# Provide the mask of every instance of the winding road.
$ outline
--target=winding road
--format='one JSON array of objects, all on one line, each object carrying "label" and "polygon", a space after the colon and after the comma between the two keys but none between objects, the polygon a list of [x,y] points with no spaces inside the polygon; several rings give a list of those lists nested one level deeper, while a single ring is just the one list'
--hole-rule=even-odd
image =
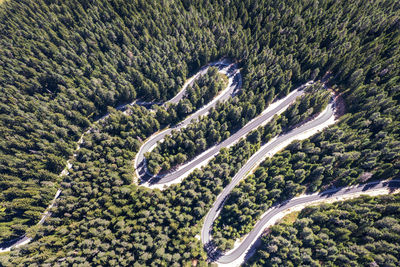
[{"label": "winding road", "polygon": [[[304,93],[303,89],[314,83],[310,81],[305,84],[297,88],[284,98],[273,103],[258,116],[225,140],[215,145],[188,162],[181,166],[176,170],[171,171],[166,174],[153,176],[147,171],[146,164],[145,153],[151,151],[157,143],[174,130],[178,130],[186,126],[194,119],[206,114],[211,106],[215,106],[216,102],[212,103],[191,116],[174,128],[170,128],[152,136],[143,144],[136,157],[135,164],[138,177],[143,181],[145,181],[142,185],[151,188],[157,188],[162,189],[174,183],[178,183],[195,169],[207,164],[223,147],[229,147],[238,142],[241,138],[246,136],[250,132],[260,126],[264,125],[272,119],[274,115],[278,115],[288,108],[296,99]],[[228,87],[230,89],[223,93],[223,98],[229,97],[232,93],[233,88],[238,88],[241,83],[241,78],[236,78],[238,81],[238,85],[234,82],[236,77],[229,74],[230,80]]]},{"label": "winding road", "polygon": [[[272,207],[265,213],[246,237],[232,250],[224,254],[220,253],[213,244],[211,233],[213,223],[220,213],[225,202],[234,187],[252,171],[267,157],[271,157],[293,141],[307,138],[335,122],[334,114],[335,103],[331,102],[320,115],[308,122],[286,133],[276,137],[262,147],[247,161],[218,196],[205,218],[201,232],[201,240],[208,254],[209,261],[228,266],[238,266],[252,254],[259,242],[264,229],[270,225],[275,217],[284,213],[293,208],[315,204],[319,201],[330,200],[362,193],[368,193],[383,189],[395,189],[400,188],[400,180],[384,181],[326,191],[321,193],[297,197]],[[177,103],[184,97],[187,87],[192,84],[194,80],[206,73],[209,66],[217,66],[220,72],[226,74],[229,80],[227,87],[217,95],[214,99],[178,124],[153,135],[147,139],[138,152],[135,159],[136,174],[143,183],[142,185],[152,188],[163,187],[179,182],[194,169],[205,164],[217,154],[222,148],[231,146],[256,128],[269,122],[275,114],[279,114],[286,110],[295,99],[304,93],[303,89],[312,84],[312,80],[294,90],[284,98],[273,103],[260,114],[228,138],[212,147],[177,169],[164,175],[152,176],[147,170],[144,155],[173,131],[184,128],[196,119],[207,114],[211,108],[215,107],[219,101],[224,101],[235,95],[241,89],[242,79],[240,72],[236,63],[232,63],[226,60],[221,60],[205,66],[197,73],[186,81],[182,89],[176,96],[162,105],[170,103]],[[0,252],[8,251],[13,248],[30,242],[30,238],[24,235],[19,238],[0,244]],[[51,204],[46,210],[38,224],[43,224],[47,217],[51,215],[50,210],[62,191],[58,190]],[[144,106],[161,103],[134,102],[134,103],[118,106],[117,110],[125,110],[127,106],[135,103]],[[82,144],[84,135],[92,131],[93,126],[83,133],[77,144],[74,157]],[[68,175],[68,171],[72,166],[69,159],[66,167],[60,175]],[[105,119],[109,114],[102,117],[97,121]]]},{"label": "winding road", "polygon": [[[324,111],[316,118],[285,134],[278,136],[263,146],[254,154],[250,158],[236,174],[232,179],[232,180],[223,190],[217,198],[212,207],[206,216],[202,227],[201,236],[202,242],[209,254],[211,260],[215,259],[215,255],[220,254],[214,247],[211,238],[211,232],[213,223],[218,216],[227,198],[235,186],[243,179],[247,176],[247,174],[256,168],[260,162],[266,158],[271,156],[283,148],[294,140],[299,139],[304,139],[314,134],[319,130],[329,125],[334,123],[334,104],[330,103]],[[219,255],[218,262],[222,262],[224,263],[241,255],[249,241],[249,240],[236,250],[227,255]]]},{"label": "winding road", "polygon": [[[214,66],[219,68],[220,72],[228,74],[229,79],[229,86],[218,95],[213,101],[185,120],[186,126],[193,119],[199,116],[206,114],[211,107],[211,105],[215,106],[217,101],[226,99],[237,93],[238,89],[240,89],[242,82],[240,72],[237,67],[237,64],[231,62],[226,59],[223,59],[209,64],[203,67],[193,76],[186,81],[182,88],[175,97],[163,104],[164,106],[170,103],[177,104],[183,97],[187,87],[192,84],[195,79],[205,74],[210,66]],[[0,243],[0,253],[9,251],[13,248],[29,243],[32,239],[24,235],[14,239]],[[50,210],[54,205],[61,193],[60,189],[56,192],[55,196],[50,204],[42,215],[41,220],[36,224],[41,225],[51,215]],[[117,106],[115,109],[127,112],[126,108],[130,105],[136,104],[150,108],[154,104],[160,105],[160,102],[152,102],[134,101],[134,102]],[[85,135],[91,133],[93,126],[90,126],[79,138],[72,160],[76,157],[82,143]],[[60,177],[69,174],[68,170],[72,169],[71,159],[69,159],[64,170],[60,173]],[[109,116],[109,112],[103,116],[97,119],[93,124],[94,124],[105,119]]]},{"label": "winding road", "polygon": [[164,184],[180,177],[185,173],[197,165],[198,160],[192,161],[176,171],[162,175],[153,175],[148,172],[146,165],[146,161],[144,154],[151,151],[156,146],[158,142],[162,141],[166,135],[171,134],[172,131],[177,131],[185,127],[198,118],[207,114],[211,108],[215,107],[217,103],[228,99],[237,94],[241,87],[242,81],[240,71],[236,63],[230,63],[227,61],[219,61],[207,65],[201,69],[198,73],[189,79],[185,84],[180,92],[173,98],[164,104],[171,103],[178,103],[180,99],[184,96],[187,86],[191,85],[195,79],[206,73],[209,67],[213,66],[218,67],[220,73],[227,75],[228,79],[228,86],[214,98],[214,99],[178,124],[172,127],[166,129],[149,137],[141,147],[135,158],[135,164],[136,174],[143,183],[142,185],[150,187],[153,183]]},{"label": "winding road", "polygon": [[[254,254],[256,247],[259,245],[262,234],[264,230],[277,215],[287,212],[287,211],[300,210],[307,206],[313,205],[324,202],[332,202],[344,200],[349,198],[358,197],[365,194],[369,194],[380,195],[389,193],[394,190],[400,188],[400,180],[393,180],[389,181],[378,181],[360,185],[333,189],[322,192],[309,195],[303,195],[274,206],[269,209],[256,224],[252,230],[240,243],[236,248],[224,255],[218,255],[218,251],[214,251],[214,257],[209,258],[213,261],[216,261],[219,265],[238,266]],[[207,230],[204,237],[210,239],[210,233]]]},{"label": "winding road", "polygon": [[400,180],[375,182],[367,184],[331,190],[311,195],[306,195],[289,200],[282,204],[275,206],[268,210],[256,224],[250,233],[231,250],[224,254],[220,252],[212,242],[212,227],[215,220],[220,213],[227,199],[233,188],[263,161],[266,157],[270,157],[282,149],[293,141],[307,138],[335,122],[334,113],[335,102],[331,102],[323,112],[316,118],[296,128],[285,134],[278,136],[260,148],[245,164],[232,179],[231,183],[223,189],[205,218],[201,232],[201,239],[211,262],[215,262],[220,265],[233,266],[239,266],[253,254],[260,241],[261,235],[270,222],[272,218],[296,206],[303,205],[307,206],[319,201],[327,199],[334,199],[340,197],[347,197],[359,193],[367,194],[376,190],[384,188],[400,188]]}]

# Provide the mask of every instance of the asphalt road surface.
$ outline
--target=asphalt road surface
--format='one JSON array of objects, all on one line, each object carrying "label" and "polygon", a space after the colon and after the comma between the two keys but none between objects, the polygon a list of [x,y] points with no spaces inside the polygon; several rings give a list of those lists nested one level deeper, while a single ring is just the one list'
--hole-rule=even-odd
[{"label": "asphalt road surface", "polygon": [[[24,235],[20,237],[9,241],[4,242],[0,244],[0,252],[4,252],[8,251],[13,247],[14,247],[28,243],[31,241],[31,238],[30,238],[25,235]],[[56,194],[48,208],[46,210],[43,214],[41,220],[37,223],[39,224],[43,224],[43,223],[51,214],[49,210],[54,206],[56,200],[59,196],[61,192],[61,190],[59,189]]]},{"label": "asphalt road surface", "polygon": [[[210,148],[206,151],[181,167],[166,174],[152,176],[147,170],[144,154],[149,151],[168,134],[189,124],[193,118],[188,118],[176,128],[170,128],[150,138],[141,148],[137,155],[135,163],[138,177],[143,181],[147,181],[150,184],[163,184],[168,183],[182,177],[184,175],[190,173],[190,171],[209,160],[219,152],[221,148],[230,146],[234,144],[253,130],[272,119],[275,114],[279,114],[285,110],[298,97],[304,93],[303,89],[313,83],[310,81],[295,90],[272,108],[267,108],[267,112],[263,113],[248,123],[227,139]],[[203,115],[209,110],[204,109],[197,111]],[[230,97],[226,93],[225,96]]]},{"label": "asphalt road surface", "polygon": [[[192,84],[195,79],[205,74],[210,66],[214,66],[218,67],[219,71],[227,75],[229,80],[228,86],[217,96],[213,100],[178,124],[170,128],[164,130],[151,136],[141,147],[135,158],[135,163],[136,173],[141,181],[157,181],[157,183],[165,183],[175,179],[182,174],[181,170],[170,174],[153,176],[147,171],[146,162],[144,155],[145,153],[150,151],[158,142],[163,140],[166,135],[171,134],[172,131],[177,131],[185,127],[193,121],[202,116],[206,115],[210,109],[216,106],[218,102],[224,101],[235,95],[241,87],[242,81],[241,75],[236,63],[231,64],[224,61],[218,61],[218,62],[210,64],[203,68],[186,83],[182,89],[174,98],[166,103],[178,103],[180,99],[184,96],[187,86]],[[196,166],[191,164],[190,166]]]},{"label": "asphalt road surface", "polygon": [[[215,260],[219,263],[226,264],[230,264],[244,254],[255,249],[258,244],[255,241],[260,238],[260,234],[264,229],[266,224],[276,215],[296,206],[326,199],[336,198],[357,193],[366,193],[376,190],[387,188],[393,190],[400,188],[400,180],[392,180],[390,181],[384,181],[374,182],[356,186],[334,189],[311,195],[307,195],[287,201],[279,205],[273,207],[258,221],[253,229],[236,249],[229,254],[225,255],[219,255]],[[209,238],[209,231],[206,230],[204,238]],[[250,255],[246,255],[246,258]]]},{"label": "asphalt road surface", "polygon": [[[334,114],[333,108],[327,108],[322,115],[313,120],[306,123],[299,127],[294,129],[286,134],[280,135],[274,140],[270,142],[255,153],[243,166],[232,179],[229,185],[225,187],[217,198],[208,214],[205,218],[201,234],[202,242],[211,254],[218,252],[214,251],[211,242],[211,231],[213,223],[219,214],[223,206],[226,199],[233,189],[241,180],[245,178],[247,173],[257,166],[260,161],[264,159],[267,155],[271,155],[271,151],[278,145],[306,131],[314,128],[329,120]],[[234,252],[235,256],[239,252]]]},{"label": "asphalt road surface", "polygon": [[338,189],[326,191],[316,195],[311,195],[294,199],[273,208],[258,222],[252,230],[236,249],[225,255],[218,251],[212,242],[211,233],[213,223],[218,216],[226,200],[233,189],[241,180],[245,178],[247,173],[256,167],[260,161],[264,159],[266,155],[272,156],[271,152],[277,146],[293,138],[322,124],[330,119],[334,116],[334,103],[331,103],[323,113],[315,119],[306,123],[299,127],[294,129],[286,134],[279,136],[274,140],[264,146],[252,156],[233,178],[231,182],[221,193],[217,198],[209,212],[205,218],[201,233],[201,240],[209,256],[209,260],[222,264],[229,264],[255,248],[260,234],[264,229],[269,220],[277,214],[297,205],[309,203],[318,200],[346,195],[364,191],[374,190],[386,187],[394,188],[395,187],[400,187],[400,182],[396,180],[388,182],[383,181],[371,183],[354,187]]},{"label": "asphalt road surface", "polygon": [[[209,64],[201,68],[199,72],[188,80],[184,85],[182,89],[174,98],[166,103],[178,103],[180,99],[184,96],[185,89],[189,85],[197,78],[201,75],[205,74],[209,66],[215,66],[224,71],[229,75],[233,75],[230,80],[232,84],[230,88],[233,93],[236,93],[241,86],[241,77],[236,64],[232,64],[225,59],[215,62]],[[11,248],[31,242],[29,241],[32,240],[25,235],[2,243],[0,243],[0,252],[9,251]],[[155,104],[161,105],[163,103],[157,102],[152,102],[134,101],[136,102],[120,105],[115,108],[118,110],[126,111],[126,108],[130,105],[136,104],[140,105],[151,108],[150,107]],[[57,198],[60,196],[61,190],[59,189],[56,194],[52,202],[46,210],[38,224],[42,224],[51,214],[48,210],[53,206]],[[84,135],[91,132],[93,128],[91,126],[82,134],[77,144],[76,151],[75,149],[74,157],[76,156],[77,152],[80,148],[80,144],[84,141],[83,140]],[[72,165],[68,159],[66,168],[60,173],[60,176],[68,174],[68,170],[72,167]],[[108,113],[96,119],[96,122],[106,119],[109,115]],[[221,100],[226,99],[231,96],[227,94],[220,97]]]}]

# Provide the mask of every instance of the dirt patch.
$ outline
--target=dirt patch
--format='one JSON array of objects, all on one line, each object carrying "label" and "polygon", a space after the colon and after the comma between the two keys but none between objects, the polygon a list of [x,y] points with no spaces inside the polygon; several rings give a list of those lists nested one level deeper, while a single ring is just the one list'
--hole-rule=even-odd
[{"label": "dirt patch", "polygon": [[336,119],[344,115],[346,111],[345,104],[345,102],[342,96],[342,93],[340,93],[334,92],[334,100],[336,104],[335,113],[335,117]]},{"label": "dirt patch", "polygon": [[342,95],[344,93],[341,93],[329,86],[331,78],[332,78],[332,73],[331,71],[327,71],[323,77],[322,76],[321,82],[328,86],[328,91],[329,91],[333,94],[334,98],[335,106],[335,120],[344,115],[346,111],[345,104],[345,102]]}]

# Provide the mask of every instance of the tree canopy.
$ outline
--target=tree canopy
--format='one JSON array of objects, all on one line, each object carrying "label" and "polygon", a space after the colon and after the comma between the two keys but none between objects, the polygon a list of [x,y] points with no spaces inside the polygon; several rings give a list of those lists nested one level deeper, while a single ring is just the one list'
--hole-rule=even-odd
[{"label": "tree canopy", "polygon": [[[132,162],[143,141],[170,122],[136,105],[130,106],[127,115],[112,108],[135,100],[164,101],[174,96],[189,77],[205,64],[225,56],[239,61],[243,78],[242,93],[218,106],[206,116],[186,128],[198,131],[200,124],[208,132],[196,146],[197,152],[226,137],[257,115],[275,99],[283,97],[296,87],[310,80],[327,80],[326,84],[342,96],[346,105],[346,113],[337,124],[302,142],[295,142],[272,158],[268,159],[236,188],[228,199],[213,230],[226,249],[238,237],[249,231],[257,218],[268,206],[305,191],[313,192],[333,186],[344,186],[373,180],[390,179],[399,175],[400,63],[400,7],[397,1],[278,0],[187,1],[183,0],[131,0],[66,1],[52,0],[9,0],[0,5],[0,223],[0,243],[26,233],[34,238],[31,243],[1,257],[1,265],[75,265],[170,266],[189,265],[193,260],[205,265],[206,256],[197,237],[203,218],[219,193],[260,145],[282,131],[287,131],[306,118],[305,114],[315,114],[325,105],[323,93],[312,92],[283,116],[275,119],[228,149],[224,148],[207,166],[190,174],[184,181],[161,192],[138,186]],[[34,226],[58,189],[63,190],[45,225]],[[387,255],[382,262],[389,262],[393,240],[388,240],[382,254]],[[82,149],[75,153],[76,143],[90,125],[94,129],[83,136]],[[73,166],[68,176],[59,176],[69,158]],[[93,123],[109,111],[111,115],[104,120]],[[166,112],[178,113],[177,106]],[[175,134],[191,136],[184,131]],[[340,252],[352,261],[351,255]]]}]

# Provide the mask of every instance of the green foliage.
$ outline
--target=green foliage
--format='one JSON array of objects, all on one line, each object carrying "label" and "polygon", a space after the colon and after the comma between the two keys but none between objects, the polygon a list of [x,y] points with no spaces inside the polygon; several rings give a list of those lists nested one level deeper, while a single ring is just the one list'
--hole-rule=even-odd
[{"label": "green foliage", "polygon": [[[186,93],[177,105],[173,104],[169,104],[167,109],[160,107],[156,107],[156,117],[161,124],[175,123],[209,102],[214,97],[227,86],[223,76],[219,74],[217,67],[210,67],[206,74],[202,75],[199,79],[195,80],[192,85],[188,87]],[[146,158],[148,162],[148,166],[149,171],[156,174],[161,171],[169,170],[173,167],[186,161],[188,157],[192,157],[196,153],[203,151],[208,146],[203,131],[192,127],[189,135],[177,136],[176,134],[167,137],[166,141],[161,143],[152,151],[146,154]],[[213,134],[210,138],[217,138],[218,129],[214,129]],[[183,144],[185,147],[178,147]]]},{"label": "green foliage", "polygon": [[[122,138],[128,136],[137,140],[144,138],[143,132],[149,134],[158,127],[158,123],[146,109],[133,105],[126,116],[121,111],[115,111],[105,120],[97,124],[93,131],[85,137],[70,173],[63,181],[63,193],[46,226],[42,226],[35,234],[35,241],[18,252],[21,257],[12,258],[12,265],[33,262],[40,263],[50,262],[59,258],[64,258],[70,264],[81,262],[104,264],[110,262],[123,265],[129,265],[134,262],[149,265],[156,263],[162,265],[169,265],[188,262],[195,258],[204,264],[206,259],[199,240],[194,237],[200,228],[199,221],[205,214],[219,193],[238,169],[257,148],[243,140],[229,150],[225,149],[206,167],[191,174],[185,181],[162,192],[158,190],[152,191],[132,184],[133,165],[132,160],[140,146],[126,146],[128,140]],[[80,251],[76,256],[72,251],[78,247]],[[42,247],[42,253],[36,254],[38,246]]]},{"label": "green foliage", "polygon": [[[166,171],[194,157],[219,142],[223,141],[251,120],[257,113],[257,106],[253,105],[255,95],[251,93],[241,98],[248,100],[241,102],[238,98],[234,98],[226,103],[222,103],[210,111],[210,115],[201,118],[179,131],[172,132],[172,134],[166,136],[163,142],[159,143],[153,150],[145,155],[148,162],[148,167],[151,172],[155,174],[161,171]],[[266,128],[261,128],[252,132],[248,138],[252,143],[260,143],[261,139],[266,142],[272,137],[281,132],[281,128],[288,130],[322,111],[326,106],[331,98],[328,91],[321,89],[322,85],[318,84],[313,86],[306,95],[289,107],[285,114],[277,120],[273,120]]]},{"label": "green foliage", "polygon": [[[75,1],[64,2],[23,0],[5,2],[0,9],[0,48],[0,111],[1,115],[0,124],[1,141],[0,152],[0,201],[6,209],[5,214],[1,216],[0,227],[6,227],[8,234],[0,236],[0,242],[21,235],[22,231],[8,228],[17,222],[29,226],[35,224],[39,219],[26,214],[30,209],[44,211],[61,180],[58,175],[65,166],[66,160],[73,155],[77,140],[93,120],[97,119],[107,111],[107,107],[131,102],[137,98],[144,100],[164,101],[175,95],[187,77],[201,66],[222,56],[237,56],[224,49],[227,38],[245,34],[240,28],[234,33],[228,33],[223,25],[211,31],[206,18],[197,13],[189,15],[180,4],[163,5],[158,1],[147,2],[97,1],[92,3]],[[18,204],[26,199],[34,199],[25,205]],[[216,45],[216,32],[220,39]],[[231,43],[231,51],[237,46]],[[198,105],[201,99],[194,99]]]},{"label": "green foliage", "polygon": [[[306,171],[303,169],[293,171],[287,163],[291,160],[291,156],[290,152],[284,151],[277,157],[265,160],[262,164],[254,173],[250,175],[234,189],[228,198],[219,216],[214,223],[213,232],[215,233],[214,240],[221,250],[226,250],[232,247],[226,243],[233,245],[232,241],[247,233],[251,230],[251,226],[255,224],[261,214],[277,201],[295,196],[295,195],[304,191],[305,187],[300,185],[297,181],[288,181],[288,179],[296,177],[303,180],[306,176]],[[247,140],[258,147],[267,142],[273,137],[286,132],[297,126],[317,114],[325,108],[331,98],[328,92],[319,87],[315,87],[309,92],[299,98],[283,112],[280,116],[276,116],[268,123],[264,127],[260,127],[252,132],[247,136]],[[297,158],[292,160],[297,163]],[[285,190],[285,194],[281,194]]]},{"label": "green foliage", "polygon": [[[295,141],[289,147],[272,158],[263,162],[253,175],[246,178],[231,194],[221,212],[219,219],[217,219],[214,231],[222,231],[222,237],[226,239],[235,239],[249,232],[257,221],[260,215],[274,203],[289,199],[305,191],[314,192],[325,189],[331,186],[343,186],[365,182],[369,180],[392,179],[399,173],[399,167],[398,130],[394,125],[398,124],[392,114],[385,112],[378,112],[371,110],[374,100],[367,95],[364,101],[358,101],[357,113],[349,114],[342,119],[339,125],[330,128],[302,142]],[[384,128],[371,124],[370,120],[384,120],[388,122]],[[352,94],[357,94],[359,90],[355,90],[348,98],[357,98]],[[287,112],[291,115],[293,110],[289,108]],[[230,229],[225,232],[221,229]],[[378,89],[373,85],[374,90]],[[365,92],[369,92],[365,87]],[[388,101],[393,101],[389,97]],[[370,118],[365,120],[361,118]]]},{"label": "green foliage", "polygon": [[289,106],[287,111],[285,111],[285,115],[281,117],[278,122],[283,130],[287,131],[297,126],[307,120],[311,119],[316,115],[323,111],[331,99],[329,91],[321,89],[321,85],[316,84],[311,86],[311,89],[308,89],[308,93],[301,98],[300,101],[296,101],[293,105]]},{"label": "green foliage", "polygon": [[380,197],[364,197],[347,201],[306,208],[301,212],[297,220],[291,225],[279,224],[271,227],[271,232],[263,237],[261,246],[246,266],[275,266],[279,265],[290,266],[306,265],[339,266],[345,265],[350,266],[356,265],[361,266],[369,265],[386,266],[399,266],[400,228],[400,194]]},{"label": "green foliage", "polygon": [[[195,236],[199,233],[201,221],[219,193],[237,171],[257,149],[259,142],[264,142],[282,130],[277,118],[263,130],[259,129],[230,149],[223,149],[207,167],[193,173],[181,183],[162,192],[131,185],[134,171],[132,161],[143,140],[160,128],[160,123],[145,109],[133,106],[128,116],[116,111],[86,136],[69,175],[60,179],[58,173],[72,155],[79,137],[95,119],[106,113],[108,106],[117,106],[137,99],[163,101],[175,95],[185,79],[205,64],[223,56],[234,58],[241,62],[243,81],[243,93],[219,106],[193,127],[205,123],[204,127],[213,126],[215,140],[225,138],[219,130],[226,123],[227,131],[232,132],[260,112],[276,98],[284,96],[297,86],[311,79],[318,80],[331,71],[330,84],[336,84],[346,103],[347,113],[338,125],[302,142],[296,142],[275,157],[265,162],[233,192],[221,214],[221,226],[222,246],[229,247],[234,237],[249,231],[257,217],[272,203],[289,198],[306,189],[312,192],[334,185],[348,185],[372,179],[394,178],[399,173],[399,61],[399,4],[395,1],[294,1],[174,1],[64,1],[6,1],[0,8],[0,137],[0,217],[1,241],[16,237],[38,221],[41,213],[52,199],[57,187],[61,186],[62,194],[47,224],[34,231],[34,242],[11,253],[2,265],[73,265],[176,266],[188,264],[194,259],[205,265],[205,254]],[[320,231],[309,226],[303,233],[309,249],[287,253],[303,260],[314,259],[306,256],[317,241],[312,234]],[[382,239],[376,259],[381,265],[395,263],[391,256],[394,249]],[[338,257],[341,264],[354,261],[354,251],[345,251]],[[337,232],[343,242],[350,242],[352,237],[344,227]],[[263,254],[287,252],[276,245]],[[328,248],[312,255],[338,254]],[[296,122],[302,113],[293,109],[292,120]],[[285,260],[274,256],[271,262],[279,264]],[[381,234],[376,231],[371,231],[372,239]],[[299,104],[295,109],[309,111]],[[231,208],[236,200],[238,208]]]}]

